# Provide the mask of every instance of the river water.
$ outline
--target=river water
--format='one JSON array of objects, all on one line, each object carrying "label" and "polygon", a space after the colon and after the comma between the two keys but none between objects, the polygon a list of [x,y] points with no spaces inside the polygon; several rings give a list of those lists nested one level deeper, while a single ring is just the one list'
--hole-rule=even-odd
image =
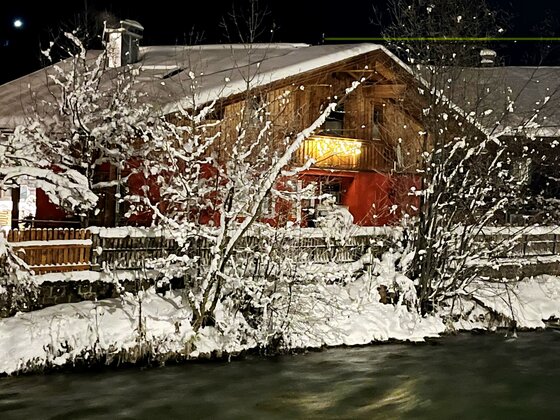
[{"label": "river water", "polygon": [[560,332],[543,332],[521,333],[516,340],[506,340],[502,334],[476,335],[463,334],[420,345],[390,344],[353,348],[338,348],[304,354],[271,358],[249,357],[231,362],[193,363],[160,368],[109,370],[98,372],[61,373],[0,379],[0,419],[64,419],[68,418],[109,419],[119,418],[138,419],[283,419],[287,418],[446,419],[465,418],[469,419],[560,418]]}]

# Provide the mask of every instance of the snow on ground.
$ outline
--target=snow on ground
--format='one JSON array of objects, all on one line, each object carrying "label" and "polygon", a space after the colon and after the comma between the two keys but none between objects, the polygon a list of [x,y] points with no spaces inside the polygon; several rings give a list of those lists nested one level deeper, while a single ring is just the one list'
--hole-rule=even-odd
[{"label": "snow on ground", "polygon": [[[28,313],[22,313],[10,318],[0,319],[0,373],[10,374],[47,366],[58,366],[72,363],[77,360],[116,355],[126,352],[136,352],[140,344],[152,351],[154,355],[163,356],[173,354],[195,357],[202,353],[217,350],[232,352],[254,347],[256,343],[248,341],[245,345],[232,346],[230,341],[216,332],[214,328],[204,328],[196,337],[190,325],[191,311],[182,304],[182,299],[178,293],[172,293],[164,297],[150,290],[139,295],[143,301],[140,305],[138,298],[130,294],[125,294],[122,299],[109,299],[96,302],[86,301],[73,304],[63,304]],[[237,325],[236,316],[221,319],[222,312],[218,311],[217,321]],[[145,334],[145,338],[141,340],[141,334]]]},{"label": "snow on ground", "polygon": [[476,282],[469,286],[468,292],[487,307],[499,314],[516,321],[519,328],[545,328],[543,320],[547,320],[553,317],[560,318],[560,278],[548,275],[543,275],[532,278],[527,278],[522,281],[513,283],[500,283]]},{"label": "snow on ground", "polygon": [[301,298],[292,304],[297,308],[297,313],[287,329],[286,340],[291,348],[349,345],[362,345],[377,341],[385,341],[392,339],[417,342],[422,341],[427,337],[437,337],[446,329],[440,319],[432,316],[423,318],[415,312],[409,312],[405,306],[384,305],[378,302],[379,298],[376,288],[377,284],[375,279],[371,280],[365,276],[345,287],[336,284],[308,286],[306,292],[298,294]]},{"label": "snow on ground", "polygon": [[[215,353],[232,354],[259,346],[256,337],[266,336],[249,326],[239,311],[229,309],[227,301],[216,309],[216,326],[205,327],[196,334],[190,326],[191,312],[180,291],[172,291],[163,296],[151,289],[136,296],[124,294],[122,298],[72,304],[62,304],[0,320],[0,373],[11,374],[44,367],[70,364],[84,360],[111,358],[134,361],[134,357],[147,349],[152,358],[164,360],[168,357],[198,358]],[[407,301],[400,305],[380,304],[377,287],[382,284],[397,284],[402,297],[409,280],[389,269],[370,275],[365,273],[357,279],[346,278],[346,284],[315,281],[290,286],[291,294],[283,293],[271,321],[272,331],[282,331],[285,346],[290,349],[344,345],[360,345],[393,339],[406,341],[421,341],[428,337],[435,337],[446,331],[441,316],[449,315],[450,311],[440,311],[439,316],[422,317],[416,311],[407,309]],[[457,315],[451,325],[460,330],[491,329],[500,326],[508,326],[508,318],[513,316],[519,328],[541,328],[545,326],[543,320],[560,316],[560,278],[545,275],[516,282],[491,282],[478,280],[470,284],[454,303],[453,313]],[[352,273],[366,261],[361,260],[348,265]]]},{"label": "snow on ground", "polygon": [[506,280],[502,282],[477,280],[466,287],[463,295],[450,299],[446,302],[449,306],[440,311],[440,315],[444,317],[455,316],[451,325],[456,330],[470,330],[474,329],[491,330],[500,327],[509,327],[514,319],[518,328],[534,329],[546,327],[544,321],[553,318],[560,318],[560,278],[556,276],[543,275],[527,278],[520,281]]},{"label": "snow on ground", "polygon": [[85,270],[81,271],[57,272],[31,276],[30,279],[34,284],[39,285],[43,284],[45,282],[77,282],[81,281],[111,283],[117,284],[123,281],[131,281],[146,277],[149,278],[156,278],[158,273],[154,270],[148,270],[144,273],[139,273],[138,270],[118,270],[109,273],[101,271],[95,271]]},{"label": "snow on ground", "polygon": [[[136,346],[139,335],[138,324],[140,306],[128,295],[121,299],[112,299],[96,302],[87,301],[74,304],[63,304],[32,312],[19,314],[14,317],[0,320],[1,351],[0,372],[8,374],[25,370],[34,366],[59,365],[70,363],[78,357],[90,358],[95,354],[108,354],[130,349]],[[187,342],[193,334],[189,324],[181,322],[183,318],[188,318],[189,313],[180,309],[176,299],[165,299],[152,293],[146,295],[142,310],[145,321],[147,339],[167,343],[169,348],[174,348],[178,342]]]},{"label": "snow on ground", "polygon": [[[122,299],[109,299],[101,301],[58,305],[37,311],[19,314],[11,318],[0,319],[0,373],[12,374],[36,367],[71,364],[77,359],[109,355],[117,355],[123,352],[135,352],[140,342],[152,350],[154,356],[176,355],[195,358],[214,352],[234,353],[258,346],[250,329],[241,314],[219,307],[216,316],[216,327],[206,327],[195,334],[190,325],[191,311],[183,302],[179,291],[172,292],[164,297],[151,290],[141,294],[142,304],[133,295],[125,294]],[[355,345],[391,339],[421,341],[426,337],[437,336],[445,330],[438,318],[422,318],[418,314],[408,312],[406,308],[380,304],[374,283],[366,284],[368,280],[364,278],[347,287],[338,285],[307,286],[309,294],[298,294],[297,309],[290,317],[290,323],[285,329],[285,341],[289,348],[301,348],[340,345]],[[367,287],[373,288],[368,297],[364,292]],[[145,340],[139,341],[141,331],[145,331]],[[143,323],[143,329],[139,329],[139,318]]]}]

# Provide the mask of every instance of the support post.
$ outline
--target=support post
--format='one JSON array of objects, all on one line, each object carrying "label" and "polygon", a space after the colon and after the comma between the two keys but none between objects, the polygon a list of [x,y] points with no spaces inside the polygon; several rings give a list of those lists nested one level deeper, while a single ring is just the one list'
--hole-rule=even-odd
[{"label": "support post", "polygon": [[13,229],[18,229],[19,225],[19,212],[20,190],[20,186],[16,186],[11,189],[12,207],[12,211],[11,216],[12,214],[11,227]]}]

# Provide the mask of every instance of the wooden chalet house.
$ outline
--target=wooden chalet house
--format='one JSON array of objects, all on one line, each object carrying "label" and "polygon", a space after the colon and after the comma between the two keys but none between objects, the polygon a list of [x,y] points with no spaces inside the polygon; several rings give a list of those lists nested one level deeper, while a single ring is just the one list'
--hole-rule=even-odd
[{"label": "wooden chalet house", "polygon": [[[117,54],[110,55],[109,66],[129,64],[139,69],[138,86],[165,115],[173,115],[180,107],[189,108],[193,99],[200,103],[216,102],[215,116],[227,142],[235,138],[232,129],[239,122],[244,107],[251,106],[247,99],[270,102],[269,115],[280,137],[289,131],[298,131],[308,126],[317,118],[328,103],[336,100],[340,103],[321,128],[305,141],[296,156],[294,164],[300,164],[312,157],[315,161],[314,165],[298,178],[300,184],[315,182],[320,193],[332,195],[339,206],[345,206],[352,215],[355,223],[362,225],[383,225],[395,220],[394,207],[410,200],[408,193],[410,186],[414,185],[418,145],[425,135],[420,122],[420,110],[415,108],[410,98],[416,91],[414,80],[406,67],[383,46],[371,44],[332,45],[278,44],[178,46],[158,46],[138,47],[138,40],[141,36],[141,25],[123,20],[121,28],[108,36]],[[0,86],[0,130],[10,132],[28,116],[31,104],[31,90],[35,101],[46,96],[49,89],[46,76],[53,68],[48,68]],[[52,226],[68,220],[68,215],[48,202],[47,196],[37,188],[36,199],[35,226]],[[107,190],[102,195],[99,206],[101,211],[95,224],[109,226],[116,225],[118,211],[113,191]],[[98,179],[103,180],[113,179],[116,175],[111,168],[101,168]],[[197,74],[197,91],[189,91],[189,81],[193,74]],[[346,96],[345,91],[357,80],[362,84]],[[275,98],[284,97],[289,91],[289,100],[279,105]],[[319,203],[302,203],[302,211]],[[138,184],[128,188],[140,188]]]},{"label": "wooden chalet house", "polygon": [[[225,142],[236,142],[235,128],[243,118],[243,110],[256,104],[269,103],[267,112],[280,142],[287,134],[297,132],[310,125],[330,102],[337,101],[338,106],[327,119],[303,144],[295,156],[294,165],[299,165],[311,158],[316,162],[297,179],[298,187],[314,182],[320,194],[330,194],[352,214],[354,223],[367,226],[388,224],[400,218],[400,210],[416,204],[408,192],[420,182],[416,174],[421,150],[425,150],[429,135],[422,125],[422,102],[418,90],[426,84],[415,77],[411,70],[383,46],[372,44],[329,45],[279,44],[177,46],[138,46],[143,27],[135,22],[123,20],[121,27],[109,32],[109,67],[129,65],[139,70],[137,87],[163,114],[173,116],[180,108],[187,109],[193,104],[216,103],[212,114]],[[474,111],[482,131],[501,131],[503,137],[538,138],[548,144],[558,137],[558,68],[481,67],[462,69],[444,94],[466,114]],[[9,133],[19,124],[25,123],[33,103],[45,98],[49,93],[47,74],[54,70],[50,67],[0,86],[0,132]],[[36,208],[33,220],[35,226],[69,226],[73,219],[49,202],[45,194],[35,188],[31,179],[21,195],[35,196]],[[98,218],[91,223],[102,226],[149,223],[147,219],[121,220],[114,190],[107,189],[101,195]],[[3,191],[0,196],[0,220],[9,219],[6,209],[12,207],[12,219],[22,219],[18,206],[18,192],[10,200]],[[520,123],[540,99],[541,128],[531,133],[531,126]],[[294,219],[306,224],[306,210],[317,207],[319,202],[305,202],[292,214]],[[514,111],[505,120],[498,112],[488,113],[486,109],[507,109],[507,97],[516,97]],[[116,179],[118,175],[112,167],[104,166],[96,176],[101,181]],[[544,175],[536,167],[530,183],[536,188]],[[128,182],[130,189],[141,188],[143,180],[131,178]],[[346,91],[357,80],[361,84],[347,96]],[[558,187],[547,185],[549,195],[557,194]],[[196,91],[192,87],[192,75],[196,76]],[[272,205],[271,220],[277,215]]]}]

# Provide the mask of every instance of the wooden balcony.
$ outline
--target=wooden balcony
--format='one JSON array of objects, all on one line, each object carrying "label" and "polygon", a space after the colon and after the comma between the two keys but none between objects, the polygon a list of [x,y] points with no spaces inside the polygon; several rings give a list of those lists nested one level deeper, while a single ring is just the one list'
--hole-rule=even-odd
[{"label": "wooden balcony", "polygon": [[341,170],[386,171],[392,169],[392,160],[387,149],[381,141],[377,140],[371,141],[354,139],[346,137],[315,135],[306,140],[297,152],[295,160],[297,164],[302,164],[311,158],[316,159],[312,167],[317,168],[334,169]]}]

